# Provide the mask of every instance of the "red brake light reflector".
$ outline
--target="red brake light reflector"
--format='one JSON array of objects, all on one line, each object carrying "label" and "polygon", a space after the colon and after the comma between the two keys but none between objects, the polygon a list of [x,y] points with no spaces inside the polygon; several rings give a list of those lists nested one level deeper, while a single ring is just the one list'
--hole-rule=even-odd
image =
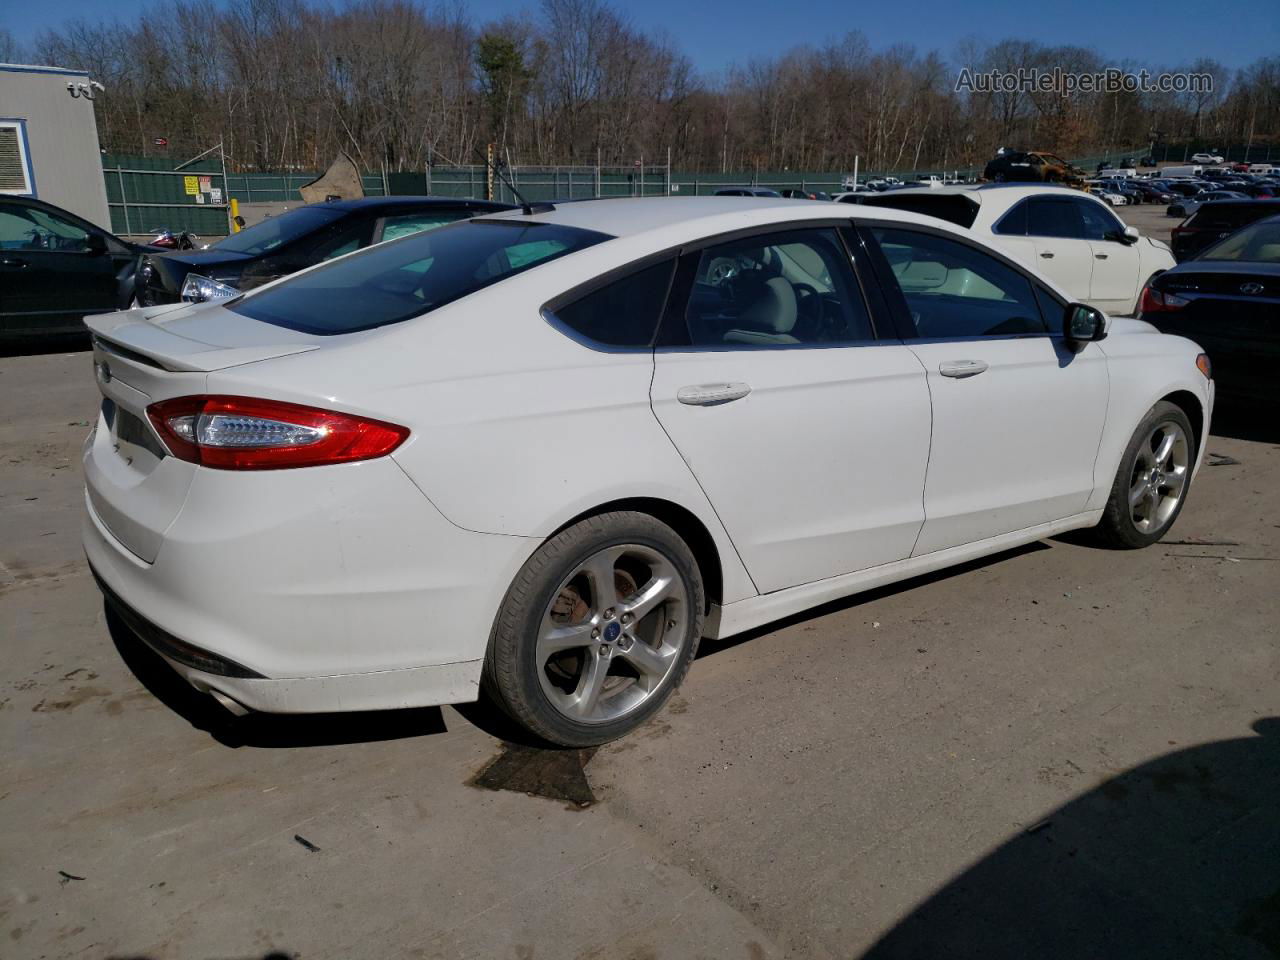
[{"label": "red brake light reflector", "polygon": [[200,395],[177,398],[149,405],[146,413],[170,452],[179,459],[213,468],[233,470],[280,469],[358,461],[385,456],[397,448],[409,435],[409,429],[378,420],[286,402],[234,396]]}]

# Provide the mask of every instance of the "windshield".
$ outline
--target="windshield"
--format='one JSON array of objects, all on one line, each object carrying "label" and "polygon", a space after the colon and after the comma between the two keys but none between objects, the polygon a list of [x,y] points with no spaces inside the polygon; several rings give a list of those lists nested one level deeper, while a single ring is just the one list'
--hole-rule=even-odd
[{"label": "windshield", "polygon": [[267,253],[342,217],[345,212],[331,207],[309,206],[298,208],[268,219],[222,239],[210,246],[220,251],[240,253],[255,256]]},{"label": "windshield", "polygon": [[1198,259],[1212,261],[1238,261],[1280,263],[1280,220],[1273,219],[1251,225],[1242,229],[1203,252]]},{"label": "windshield", "polygon": [[257,320],[300,331],[323,335],[342,334],[400,322],[416,317],[518,273],[611,238],[606,234],[558,225],[524,221],[468,220],[378,245],[328,263],[230,303],[229,309]]}]

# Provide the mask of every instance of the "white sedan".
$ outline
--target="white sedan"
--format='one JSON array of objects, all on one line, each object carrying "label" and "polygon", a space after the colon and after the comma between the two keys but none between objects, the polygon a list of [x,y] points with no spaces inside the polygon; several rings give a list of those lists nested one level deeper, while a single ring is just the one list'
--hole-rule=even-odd
[{"label": "white sedan", "polygon": [[889,207],[926,213],[970,229],[985,241],[1052,279],[1072,299],[1087,303],[1111,314],[1134,315],[1142,291],[1152,277],[1177,265],[1168,245],[1140,234],[1137,228],[1125,225],[1098,197],[1070,188],[1041,185],[985,184],[926,190],[901,190],[862,200],[868,206]]},{"label": "white sedan", "polygon": [[111,610],[192,684],[231,709],[297,713],[420,706],[474,700],[482,689],[529,730],[558,745],[598,744],[630,731],[658,710],[691,665],[700,637],[727,637],[851,594],[1087,526],[1114,547],[1144,547],[1165,535],[1182,509],[1205,446],[1214,394],[1207,361],[1192,342],[1073,303],[1054,284],[964,229],[904,211],[765,198],[634,198],[548,205],[470,220],[330,261],[222,304],[154,307],[89,318],[103,409],[85,448],[85,551]]}]

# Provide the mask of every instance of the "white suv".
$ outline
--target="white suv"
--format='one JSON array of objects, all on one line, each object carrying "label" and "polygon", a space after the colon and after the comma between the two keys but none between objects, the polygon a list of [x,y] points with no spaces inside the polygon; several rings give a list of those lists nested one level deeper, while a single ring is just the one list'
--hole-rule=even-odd
[{"label": "white suv", "polygon": [[1195,153],[1190,159],[1192,163],[1201,164],[1219,164],[1224,162],[1224,157],[1209,153]]},{"label": "white suv", "polygon": [[863,199],[864,204],[912,211],[934,216],[979,233],[982,239],[1048,276],[1075,299],[1116,315],[1133,315],[1143,286],[1155,275],[1177,265],[1170,247],[1121,222],[1105,203],[1094,196],[1066,187],[1005,184],[899,190]]}]

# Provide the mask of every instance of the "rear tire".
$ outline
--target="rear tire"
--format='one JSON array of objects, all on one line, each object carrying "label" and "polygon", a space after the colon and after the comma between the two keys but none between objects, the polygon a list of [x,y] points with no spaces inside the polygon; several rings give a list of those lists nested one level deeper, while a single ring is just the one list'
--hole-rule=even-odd
[{"label": "rear tire", "polygon": [[1160,401],[1148,411],[1136,429],[1122,457],[1103,516],[1096,529],[1097,536],[1106,545],[1119,549],[1137,549],[1156,543],[1173,525],[1185,504],[1196,454],[1194,433],[1186,413],[1179,407],[1167,401]]},{"label": "rear tire", "polygon": [[566,747],[598,746],[633,731],[657,712],[682,681],[695,654],[704,616],[704,586],[697,563],[687,544],[670,527],[645,513],[622,511],[594,516],[568,527],[542,545],[525,564],[507,592],[492,629],[483,681],[490,698],[515,721],[546,742]]}]

